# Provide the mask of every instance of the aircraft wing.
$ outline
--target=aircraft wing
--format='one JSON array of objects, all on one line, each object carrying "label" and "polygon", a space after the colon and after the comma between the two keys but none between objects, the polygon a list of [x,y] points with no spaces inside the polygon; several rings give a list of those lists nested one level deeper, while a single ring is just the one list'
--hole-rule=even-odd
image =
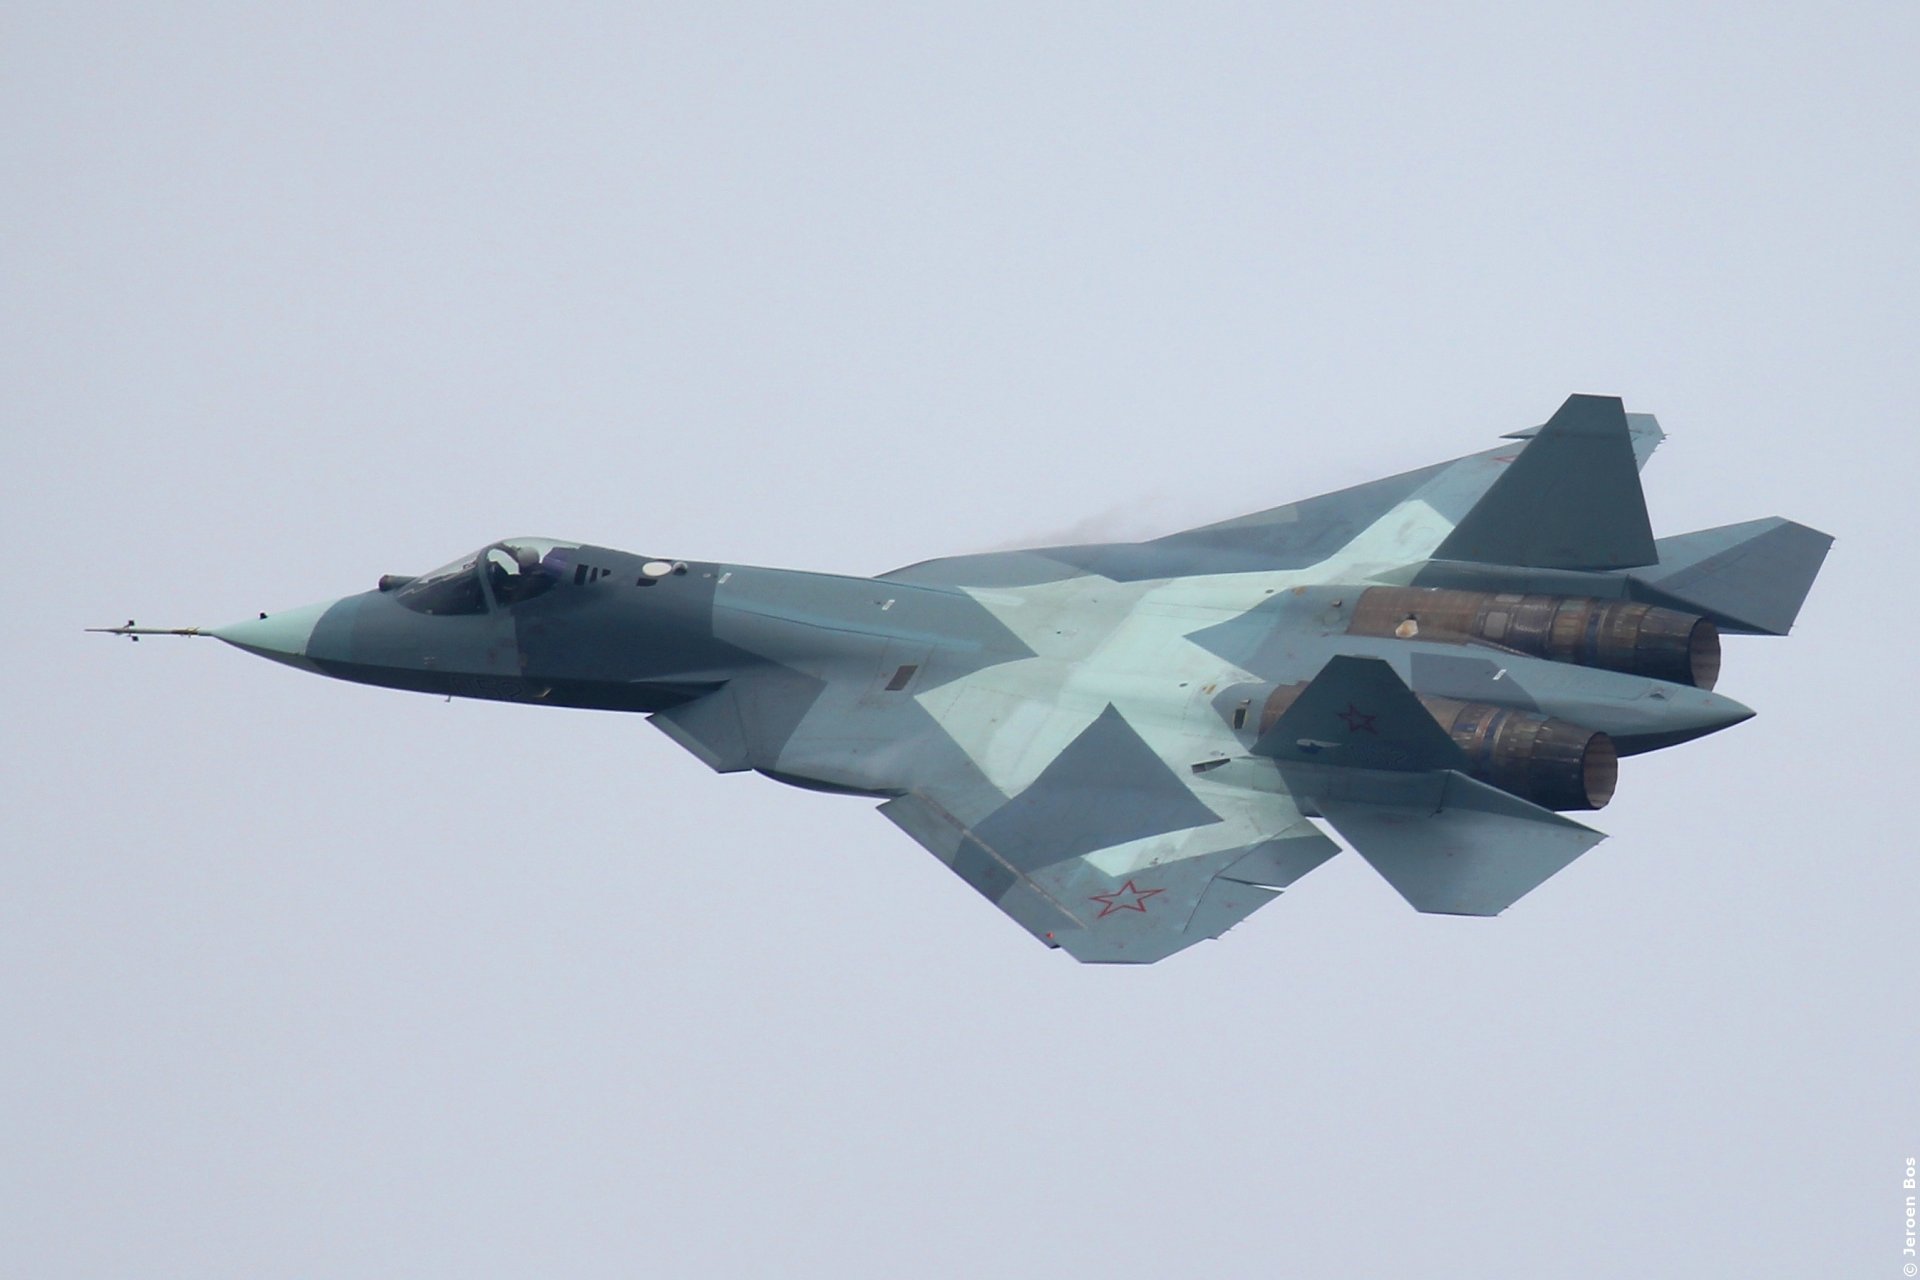
[{"label": "aircraft wing", "polygon": [[[1092,544],[944,558],[896,569],[880,577],[932,586],[1013,586],[1090,572],[1121,581],[1199,574],[1255,572],[1304,568],[1334,556],[1405,505],[1410,512],[1429,511],[1454,527],[1479,505],[1549,422],[1503,435],[1509,443],[1449,461],[1137,543]],[[1652,414],[1624,413],[1633,470],[1642,469],[1665,435]],[[1567,460],[1545,456],[1569,451],[1560,447],[1539,452],[1529,469]],[[1524,476],[1506,486],[1522,496],[1532,494],[1535,486]],[[1612,489],[1624,492],[1631,482],[1616,475]],[[1576,406],[1571,401],[1556,418]]]},{"label": "aircraft wing", "polygon": [[[1424,505],[1456,526],[1475,510],[1497,485],[1531,497],[1543,492],[1539,473],[1590,462],[1584,455],[1570,460],[1564,437],[1586,426],[1585,418],[1600,418],[1594,433],[1607,435],[1607,411],[1615,423],[1624,415],[1630,456],[1622,465],[1629,471],[1641,470],[1665,436],[1652,414],[1624,414],[1617,399],[1576,395],[1547,424],[1509,433],[1501,438],[1518,442],[1279,507],[1167,535],[1147,545],[1191,557],[1208,572],[1228,571],[1235,559],[1250,558],[1273,569],[1303,567],[1333,555],[1404,503]],[[1636,483],[1630,478],[1619,479],[1603,497],[1644,516]],[[1524,447],[1544,432],[1553,437],[1538,450]],[[1509,475],[1525,455],[1526,473]],[[1556,510],[1541,497],[1543,508]]]},{"label": "aircraft wing", "polygon": [[1339,851],[1301,812],[1304,799],[1414,908],[1425,913],[1495,916],[1605,838],[1597,831],[1469,777],[1465,755],[1385,663],[1377,659],[1336,656],[1252,749],[1278,766],[1292,792],[1213,785],[1205,771],[1177,771],[1161,761],[1111,706],[1021,792],[983,805],[978,786],[922,784],[880,806],[880,811],[1039,940],[1092,963],[1151,963],[1224,932]]},{"label": "aircraft wing", "polygon": [[1035,937],[1088,963],[1149,963],[1223,933],[1338,850],[1284,794],[1239,792],[1181,776],[1153,755],[1111,707],[1032,783],[1005,801],[983,807],[976,789],[922,785],[880,806],[880,811]]}]

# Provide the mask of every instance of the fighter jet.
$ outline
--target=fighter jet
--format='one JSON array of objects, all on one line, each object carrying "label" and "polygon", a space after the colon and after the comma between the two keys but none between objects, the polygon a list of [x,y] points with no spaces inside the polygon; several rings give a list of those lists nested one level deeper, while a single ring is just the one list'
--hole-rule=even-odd
[{"label": "fighter jet", "polygon": [[339,679],[440,695],[641,713],[708,767],[881,802],[878,810],[1040,942],[1086,962],[1149,963],[1221,934],[1339,852],[1323,822],[1420,912],[1495,916],[1604,838],[1565,813],[1601,809],[1614,794],[1620,757],[1676,746],[1751,718],[1750,709],[1716,692],[1721,634],[1785,635],[1832,543],[1828,535],[1777,517],[1654,539],[1637,473],[1664,435],[1652,416],[1626,413],[1619,398],[1574,395],[1544,425],[1503,436],[1500,447],[1337,492],[1143,542],[1064,546],[931,560],[866,578],[682,559],[541,538],[508,538],[420,576],[386,576],[369,592],[200,632],[269,659]]}]

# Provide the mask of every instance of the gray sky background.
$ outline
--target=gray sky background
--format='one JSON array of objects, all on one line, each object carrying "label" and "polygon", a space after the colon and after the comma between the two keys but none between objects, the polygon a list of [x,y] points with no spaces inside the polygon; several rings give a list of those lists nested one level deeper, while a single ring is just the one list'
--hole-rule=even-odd
[{"label": "gray sky background", "polygon": [[[1897,1276],[1901,1161],[1916,1152],[1913,563],[1917,12],[1911,5],[1103,6],[526,7],[15,6],[0,20],[1,532],[13,555],[0,676],[0,1270],[16,1276]],[[1721,689],[1762,713],[1725,735],[1626,764],[1606,843],[1496,922],[1418,917],[1353,856],[1338,858],[1228,936],[1149,970],[1081,968],[1040,948],[863,804],[711,775],[637,718],[436,700],[316,680],[210,643],[108,641],[83,625],[216,623],[352,592],[510,534],[551,534],[655,553],[855,572],[1077,530],[1132,537],[1232,515],[1470,451],[1548,415],[1570,391],[1620,393],[1672,433],[1646,478],[1661,533],[1784,513],[1840,538],[1791,641],[1730,640]]]}]

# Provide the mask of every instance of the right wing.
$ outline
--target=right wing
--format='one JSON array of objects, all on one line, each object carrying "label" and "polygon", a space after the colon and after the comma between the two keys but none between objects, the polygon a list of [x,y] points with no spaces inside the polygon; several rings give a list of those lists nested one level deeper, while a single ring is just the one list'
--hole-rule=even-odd
[{"label": "right wing", "polygon": [[1205,770],[1177,772],[1162,761],[1111,706],[1019,794],[982,805],[979,790],[922,785],[880,806],[882,812],[1035,937],[1086,962],[1150,963],[1223,932],[1338,851],[1302,814],[1303,804],[1328,821],[1417,911],[1466,915],[1496,915],[1605,838],[1601,833],[1467,776],[1468,758],[1384,661],[1343,655],[1332,659],[1252,749],[1278,771],[1286,790],[1247,788]]},{"label": "right wing", "polygon": [[[1285,793],[1249,791],[1219,782],[1206,761],[1201,769],[1166,763],[1116,707],[1110,705],[1082,728],[1030,783],[1010,794],[986,779],[963,753],[954,751],[904,755],[888,787],[902,790],[879,810],[1037,939],[1086,963],[1149,963],[1222,933],[1337,852],[1339,847],[1315,827]],[[755,768],[775,775],[784,733],[817,690],[797,677],[761,676],[653,716],[652,721],[711,767],[724,773]]]}]

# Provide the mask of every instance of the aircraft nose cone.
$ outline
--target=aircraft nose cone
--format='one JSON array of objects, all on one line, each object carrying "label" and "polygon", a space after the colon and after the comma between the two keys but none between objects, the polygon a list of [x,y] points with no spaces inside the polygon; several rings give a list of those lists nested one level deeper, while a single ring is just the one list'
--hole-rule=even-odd
[{"label": "aircraft nose cone", "polygon": [[1697,689],[1673,690],[1664,699],[1642,732],[1613,735],[1621,755],[1635,754],[1671,746],[1710,734],[1753,718],[1756,713],[1744,704],[1723,695]]},{"label": "aircraft nose cone", "polygon": [[308,654],[310,639],[318,622],[336,602],[327,602],[279,612],[211,629],[210,634],[247,652],[308,670],[316,669]]}]

